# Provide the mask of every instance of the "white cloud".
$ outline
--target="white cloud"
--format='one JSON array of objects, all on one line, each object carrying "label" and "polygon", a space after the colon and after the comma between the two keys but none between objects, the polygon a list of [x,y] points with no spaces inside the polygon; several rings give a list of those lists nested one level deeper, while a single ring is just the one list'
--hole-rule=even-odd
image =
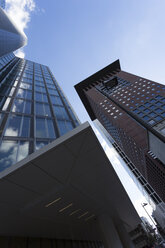
[{"label": "white cloud", "polygon": [[[28,26],[28,22],[29,23],[31,18],[30,17],[32,11],[34,11],[36,5],[35,4],[34,0],[6,0],[6,11],[12,20],[16,25],[20,31],[21,30],[23,33]],[[25,55],[23,49],[19,49],[16,53],[17,57],[18,56],[24,57]]]},{"label": "white cloud", "polygon": [[25,54],[23,48],[18,49],[15,53],[15,55],[19,57],[20,58],[24,58],[25,56]]}]

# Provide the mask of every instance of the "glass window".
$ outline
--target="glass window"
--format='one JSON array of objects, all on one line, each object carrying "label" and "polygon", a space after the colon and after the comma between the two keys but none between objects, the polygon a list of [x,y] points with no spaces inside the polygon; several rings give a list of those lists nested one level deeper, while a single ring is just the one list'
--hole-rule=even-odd
[{"label": "glass window", "polygon": [[21,142],[5,140],[1,142],[0,149],[0,172],[4,170],[14,164],[18,161],[22,160],[23,159],[28,155],[29,151],[29,142],[19,141]]},{"label": "glass window", "polygon": [[144,104],[147,108],[148,107],[150,106],[150,102],[149,104],[148,102]]},{"label": "glass window", "polygon": [[165,112],[160,115],[163,117],[165,117]]},{"label": "glass window", "polygon": [[46,93],[46,91],[45,87],[43,87],[36,85],[35,88],[35,90],[39,92]]},{"label": "glass window", "polygon": [[23,89],[27,89],[32,90],[32,85],[30,84],[25,83],[21,82],[19,87]]},{"label": "glass window", "polygon": [[49,105],[44,103],[40,103],[36,102],[36,115],[51,116]]},{"label": "glass window", "polygon": [[40,87],[44,86],[44,83],[39,81],[35,80],[35,85],[42,86]]},{"label": "glass window", "polygon": [[144,114],[141,112],[137,114],[140,116],[141,118]]},{"label": "glass window", "polygon": [[38,101],[44,102],[48,102],[47,95],[43,93],[35,92],[35,100]]},{"label": "glass window", "polygon": [[64,107],[58,106],[53,106],[54,113],[57,119],[59,119],[70,120],[70,119]]},{"label": "glass window", "polygon": [[157,106],[161,106],[163,104],[160,102],[156,102],[155,105]]},{"label": "glass window", "polygon": [[21,113],[31,114],[31,103],[32,102],[19,99],[15,99],[12,109],[12,112],[16,112]]},{"label": "glass window", "polygon": [[32,92],[28,90],[24,89],[19,89],[17,93],[17,97],[20,98],[28,99],[31,100],[32,96]]},{"label": "glass window", "polygon": [[158,99],[162,99],[162,96],[159,96],[159,95],[154,98]]},{"label": "glass window", "polygon": [[144,106],[140,106],[139,108],[140,110],[144,110],[146,108]]},{"label": "glass window", "polygon": [[25,141],[27,142],[23,141],[20,141],[19,144],[18,148],[17,161],[19,161],[25,158],[29,153],[29,142]]},{"label": "glass window", "polygon": [[63,104],[60,97],[58,96],[54,96],[50,95],[50,97],[52,104],[59,105],[63,105]]},{"label": "glass window", "polygon": [[53,80],[52,80],[49,78],[45,78],[46,83],[49,84],[54,84]]},{"label": "glass window", "polygon": [[144,116],[143,119],[147,121],[148,120],[150,119],[149,116]]},{"label": "glass window", "polygon": [[155,117],[156,115],[156,113],[152,112],[149,114],[151,117]]},{"label": "glass window", "polygon": [[15,87],[12,87],[9,93],[9,96],[12,97],[15,90]]},{"label": "glass window", "polygon": [[54,95],[59,96],[58,92],[56,91],[58,90],[48,88],[48,90],[49,94],[50,94]]},{"label": "glass window", "polygon": [[150,109],[155,109],[156,108],[153,104],[152,106],[151,104]]},{"label": "glass window", "polygon": [[53,138],[57,137],[55,135],[54,128],[52,120],[48,119],[40,118],[36,118],[36,137],[41,138]]},{"label": "glass window", "polygon": [[162,117],[158,116],[154,119],[157,121],[161,121],[162,119]]},{"label": "glass window", "polygon": [[50,89],[56,89],[55,85],[53,84],[48,84],[47,82],[47,87]]},{"label": "glass window", "polygon": [[38,150],[40,149],[49,143],[48,141],[36,141],[36,145],[35,149]]},{"label": "glass window", "polygon": [[148,123],[151,125],[155,124],[155,121],[151,119]]},{"label": "glass window", "polygon": [[154,111],[157,113],[161,113],[163,111],[159,108]]},{"label": "glass window", "polygon": [[60,133],[60,135],[64,135],[64,134],[73,129],[73,126],[71,122],[67,121],[57,120],[58,126]]},{"label": "glass window", "polygon": [[4,170],[16,162],[17,151],[18,147],[17,146],[17,142],[15,141],[2,141],[1,145],[0,146],[0,171],[3,171]]},{"label": "glass window", "polygon": [[3,106],[2,110],[5,111],[8,109],[11,98],[7,98]]},{"label": "glass window", "polygon": [[28,117],[12,115],[11,114],[8,120],[7,125],[4,136],[13,136],[17,137],[15,136],[22,137],[29,137],[30,133],[30,118]]},{"label": "glass window", "polygon": [[28,83],[32,84],[33,82],[31,79],[23,77],[21,80],[26,83]]}]

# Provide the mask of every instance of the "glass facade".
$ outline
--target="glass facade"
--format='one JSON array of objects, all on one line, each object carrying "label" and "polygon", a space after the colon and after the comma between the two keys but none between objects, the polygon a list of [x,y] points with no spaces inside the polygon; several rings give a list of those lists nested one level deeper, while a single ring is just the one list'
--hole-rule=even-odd
[{"label": "glass facade", "polygon": [[1,171],[24,158],[29,154],[41,148],[62,135],[79,125],[79,121],[75,115],[69,103],[63,93],[60,87],[47,66],[46,66],[23,59],[19,59],[12,54],[0,58],[0,131],[1,129],[0,138],[0,171]]},{"label": "glass facade", "polygon": [[5,9],[5,0],[0,0],[0,7],[4,9]]}]

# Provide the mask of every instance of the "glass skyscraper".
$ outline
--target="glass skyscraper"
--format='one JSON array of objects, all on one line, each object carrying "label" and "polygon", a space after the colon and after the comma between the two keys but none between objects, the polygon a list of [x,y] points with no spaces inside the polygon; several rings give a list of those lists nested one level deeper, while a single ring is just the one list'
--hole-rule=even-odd
[{"label": "glass skyscraper", "polygon": [[[22,32],[18,30],[18,29],[8,16],[6,12],[1,8],[0,9],[0,57],[14,51],[19,48],[24,46],[27,42],[27,38],[26,35]],[[1,6],[3,5],[1,1]]]},{"label": "glass skyscraper", "polygon": [[0,171],[1,171],[24,158],[28,155],[39,149],[52,141],[62,135],[79,125],[79,122],[56,80],[47,66],[46,66],[16,57],[12,54],[9,54],[0,58],[0,113],[1,134],[0,143]]},{"label": "glass skyscraper", "polygon": [[0,0],[0,7],[4,9],[5,7],[5,0]]}]

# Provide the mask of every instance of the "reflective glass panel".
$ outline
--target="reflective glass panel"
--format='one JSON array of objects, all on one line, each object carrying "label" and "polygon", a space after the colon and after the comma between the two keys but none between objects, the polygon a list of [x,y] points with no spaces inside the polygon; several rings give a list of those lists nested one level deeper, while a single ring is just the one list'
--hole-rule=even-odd
[{"label": "reflective glass panel", "polygon": [[55,138],[55,135],[54,128],[52,120],[41,118],[36,118],[36,137],[41,138]]},{"label": "reflective glass panel", "polygon": [[23,89],[19,89],[17,93],[17,97],[19,98],[30,99],[32,98],[32,92],[28,90]]},{"label": "reflective glass panel", "polygon": [[48,102],[47,95],[43,93],[35,92],[35,100],[38,101],[44,102]]},{"label": "reflective glass panel", "polygon": [[70,120],[70,119],[64,107],[60,106],[53,106],[54,112],[55,115],[57,119],[59,119]]},{"label": "reflective glass panel", "polygon": [[2,141],[1,145],[0,146],[0,171],[2,171],[16,162],[17,151],[18,149],[17,142],[15,141]]},{"label": "reflective glass panel", "polygon": [[12,112],[16,112],[21,113],[31,114],[31,103],[30,101],[26,101],[21,99],[15,99],[12,109]]},{"label": "reflective glass panel", "polygon": [[51,116],[49,105],[45,103],[40,103],[36,102],[36,115]]},{"label": "reflective glass panel", "polygon": [[25,137],[29,137],[30,133],[30,119],[29,117],[25,117],[21,116],[10,115],[10,117],[9,117],[7,125],[4,136],[16,136]]},{"label": "reflective glass panel", "polygon": [[63,107],[63,104],[60,97],[58,96],[56,96],[50,95],[51,100],[52,104],[58,105],[62,105]]}]

